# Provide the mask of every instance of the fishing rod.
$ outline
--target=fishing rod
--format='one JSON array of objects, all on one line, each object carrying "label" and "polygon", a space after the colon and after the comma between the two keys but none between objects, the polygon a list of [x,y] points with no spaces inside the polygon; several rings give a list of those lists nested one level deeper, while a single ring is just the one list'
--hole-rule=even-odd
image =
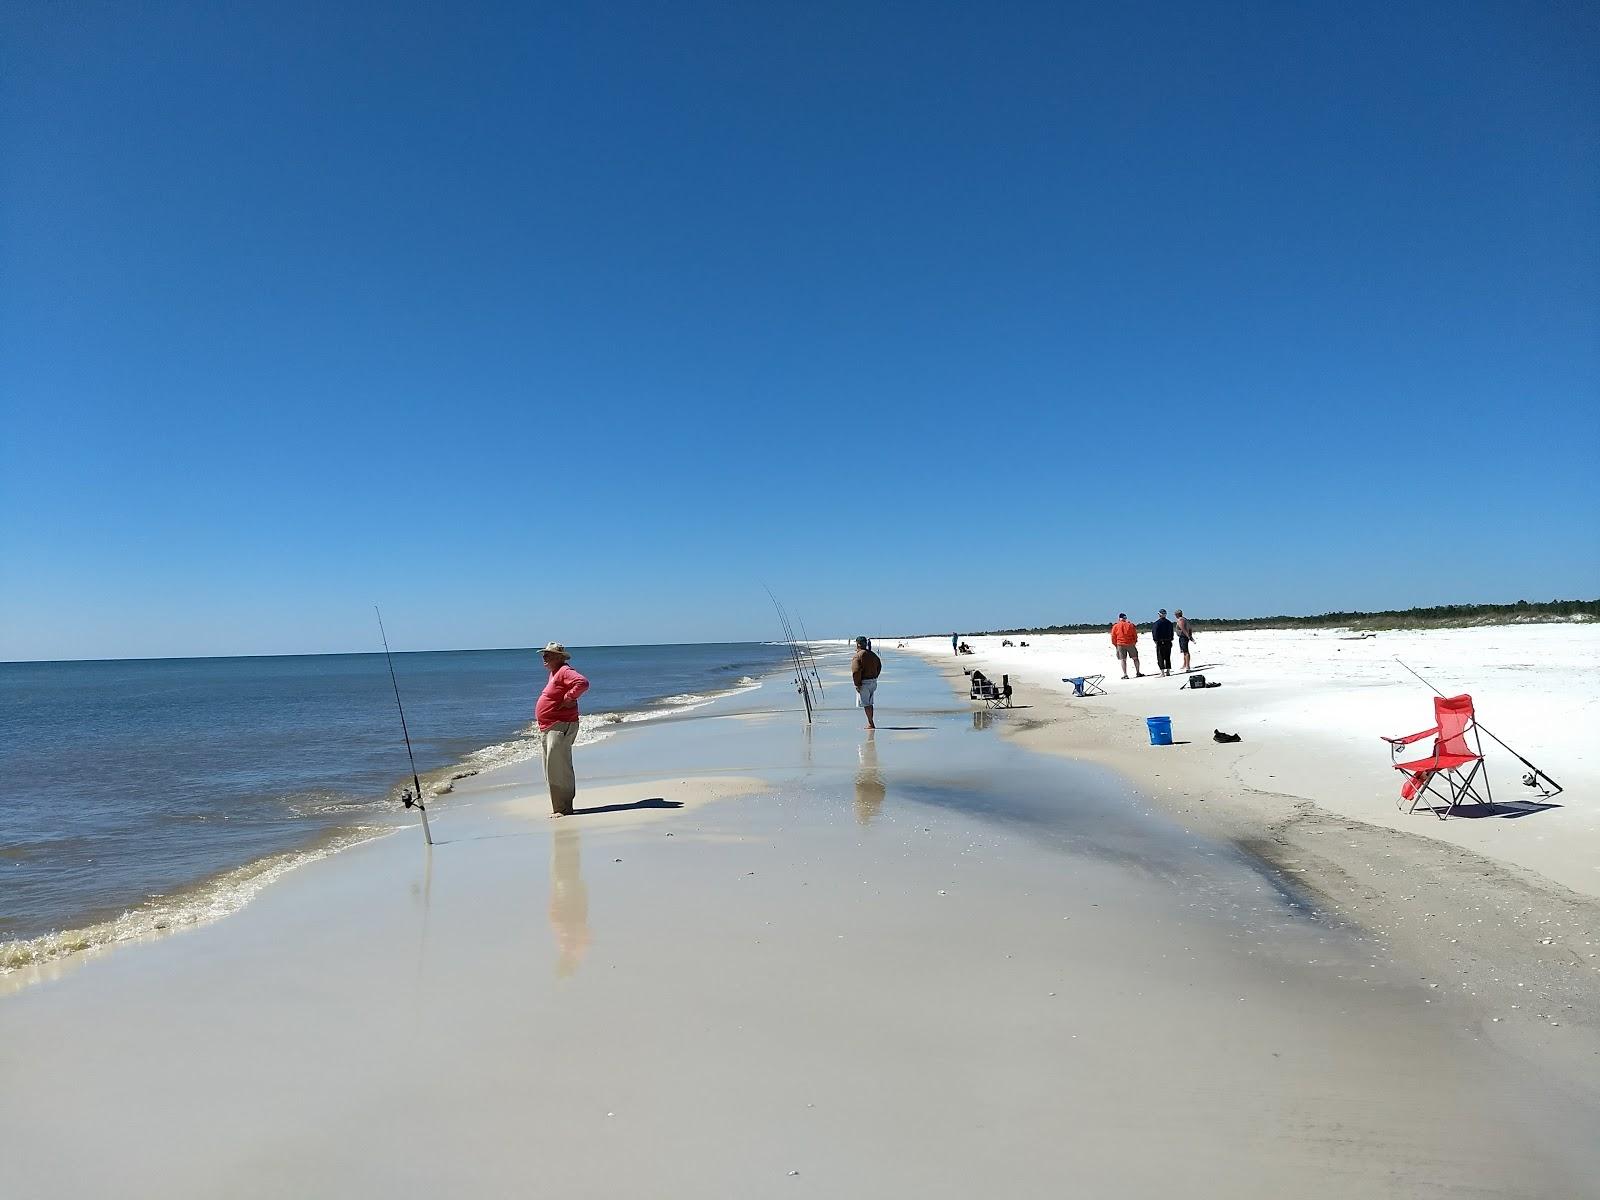
[{"label": "fishing rod", "polygon": [[783,607],[769,587],[762,584],[775,608],[784,636],[784,644],[790,652],[791,661],[794,657],[792,630]]},{"label": "fishing rod", "polygon": [[792,621],[786,608],[778,601],[778,608],[780,617],[794,662],[799,680],[805,683],[807,674],[803,651],[795,634]]},{"label": "fishing rod", "polygon": [[406,808],[416,807],[421,815],[423,832],[427,846],[433,845],[427,812],[418,775],[406,720],[390,651],[379,608],[375,603],[374,608],[376,613],[401,722],[403,735],[412,771],[414,792],[403,792],[401,799]]},{"label": "fishing rod", "polygon": [[808,681],[796,647],[792,629],[787,614],[775,595],[767,585],[763,584],[764,589],[773,603],[785,636],[785,644],[788,649],[798,691],[804,699],[808,725],[812,722],[812,704]]},{"label": "fishing rod", "polygon": [[778,601],[779,614],[788,639],[789,648],[794,662],[798,687],[804,699],[807,712],[808,726],[812,719],[813,705],[810,684],[807,675],[802,651],[795,637],[793,626],[786,608]]},{"label": "fishing rod", "polygon": [[[1526,786],[1537,788],[1545,798],[1551,798],[1565,790],[1547,774],[1535,766],[1480,723],[1474,715],[1474,721],[1479,732],[1489,737],[1520,762],[1529,772],[1522,777],[1522,781]],[[1444,693],[1419,673],[1396,656],[1393,660],[1442,698],[1447,698]],[[1543,779],[1549,788],[1541,786],[1538,781]]]},{"label": "fishing rod", "polygon": [[804,643],[806,657],[810,665],[811,674],[816,683],[819,696],[823,695],[823,687],[815,658],[814,649],[802,616],[797,613],[796,617],[799,622]]}]

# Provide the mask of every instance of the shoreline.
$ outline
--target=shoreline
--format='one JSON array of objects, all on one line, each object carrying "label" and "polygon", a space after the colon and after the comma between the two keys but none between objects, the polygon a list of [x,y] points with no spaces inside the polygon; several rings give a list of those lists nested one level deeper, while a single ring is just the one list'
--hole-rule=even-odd
[{"label": "shoreline", "polygon": [[[301,844],[268,852],[207,874],[177,888],[148,897],[112,915],[27,936],[0,940],[0,998],[71,968],[81,959],[135,946],[226,919],[241,911],[266,889],[294,871],[378,839],[413,829],[420,823],[401,804],[400,795],[411,790],[409,777],[391,784],[381,799],[353,804],[347,821],[310,830]],[[784,668],[780,665],[760,677],[744,675],[728,687],[656,697],[640,708],[584,714],[576,746],[590,746],[656,721],[671,720],[689,712],[756,689]],[[454,793],[457,785],[481,774],[538,758],[537,727],[530,721],[512,734],[463,752],[451,762],[418,773],[433,819],[449,808],[434,809],[434,801]],[[383,806],[381,825],[371,819],[378,804]]]},{"label": "shoreline", "polygon": [[[1059,646],[1046,637],[1030,637],[1030,648],[1000,648],[998,638],[973,638],[975,655],[951,656],[948,640],[920,639],[906,646],[938,669],[959,698],[965,699],[969,684],[962,668],[1009,674],[1021,708],[994,714],[1004,737],[1021,747],[1107,767],[1127,779],[1160,810],[1197,834],[1226,840],[1259,861],[1284,884],[1312,896],[1325,912],[1372,934],[1391,961],[1411,969],[1424,987],[1466,1001],[1481,1034],[1570,1074],[1574,1060],[1588,1065],[1579,1083],[1600,1090],[1600,901],[1528,866],[1535,846],[1520,846],[1522,863],[1445,839],[1473,821],[1458,816],[1445,823],[1419,811],[1408,819],[1413,828],[1396,827],[1388,756],[1374,735],[1372,756],[1352,764],[1342,749],[1318,746],[1301,772],[1284,769],[1285,756],[1259,746],[1269,733],[1252,724],[1253,700],[1242,688],[1233,695],[1224,729],[1245,729],[1244,744],[1217,746],[1194,722],[1222,718],[1201,707],[1227,692],[1176,693],[1183,673],[1122,682],[1107,654],[1100,658],[1110,696],[1079,699],[1059,679],[1063,660],[1079,672],[1095,661],[1103,634]],[[1195,734],[1189,745],[1150,748],[1139,709],[1172,711],[1180,733]],[[1283,786],[1275,790],[1236,768],[1240,757],[1254,751],[1270,757]],[[1354,804],[1330,808],[1325,793],[1366,775],[1379,785],[1362,787]],[[1588,802],[1587,775],[1569,769],[1562,800],[1572,805]],[[1213,633],[1203,653],[1197,641],[1195,665],[1230,656],[1214,647],[1227,635]],[[1210,677],[1231,681],[1237,670],[1210,665]],[[1370,820],[1351,813],[1372,796]],[[1591,833],[1581,824],[1567,839]],[[1148,637],[1140,648],[1153,662]]]},{"label": "shoreline", "polygon": [[[382,838],[296,872],[232,919],[117,955],[0,1001],[0,1145],[13,1184],[30,1195],[206,1196],[224,1179],[237,1195],[442,1193],[495,1196],[526,1188],[531,1161],[545,1189],[565,1195],[969,1196],[974,1193],[1222,1196],[1581,1195],[1600,1161],[1581,1133],[1598,1108],[1472,1029],[1468,1004],[1407,977],[1359,930],[1313,916],[1251,856],[1170,822],[1118,773],[1020,749],[948,696],[948,682],[911,656],[888,656],[875,735],[866,734],[838,659],[823,664],[827,693],[813,726],[770,695],[637,728],[582,755],[577,819],[551,820],[535,763],[511,763],[462,783],[462,803],[440,813],[431,854],[410,838]],[[426,1108],[426,1154],[396,1108]],[[95,1154],[70,1152],[92,1128]]]}]

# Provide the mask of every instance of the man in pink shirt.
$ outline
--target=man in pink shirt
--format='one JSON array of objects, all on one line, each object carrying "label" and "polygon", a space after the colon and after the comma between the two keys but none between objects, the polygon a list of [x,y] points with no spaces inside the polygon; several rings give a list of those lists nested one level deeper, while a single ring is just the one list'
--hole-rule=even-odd
[{"label": "man in pink shirt", "polygon": [[536,703],[535,718],[541,734],[544,767],[554,816],[572,815],[576,789],[572,750],[579,728],[578,700],[590,687],[589,681],[570,666],[570,656],[561,643],[549,642],[540,654],[550,676]]}]

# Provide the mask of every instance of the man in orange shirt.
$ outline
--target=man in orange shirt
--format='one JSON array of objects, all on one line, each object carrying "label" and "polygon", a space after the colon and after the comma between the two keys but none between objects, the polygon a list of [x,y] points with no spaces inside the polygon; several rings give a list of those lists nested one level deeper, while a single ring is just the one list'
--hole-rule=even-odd
[{"label": "man in orange shirt", "polygon": [[1142,677],[1137,646],[1138,632],[1137,627],[1128,620],[1125,613],[1120,613],[1117,621],[1111,628],[1111,641],[1122,670],[1122,679],[1128,679],[1127,666],[1130,657],[1134,665],[1137,677]]}]

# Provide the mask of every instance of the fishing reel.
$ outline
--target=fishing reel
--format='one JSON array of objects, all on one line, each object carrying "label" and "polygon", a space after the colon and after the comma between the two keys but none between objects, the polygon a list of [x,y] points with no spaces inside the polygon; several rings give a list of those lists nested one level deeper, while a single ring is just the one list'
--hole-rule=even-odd
[{"label": "fishing reel", "polygon": [[413,794],[410,789],[405,789],[401,794],[400,799],[406,809],[410,809],[417,803],[417,799]]}]

